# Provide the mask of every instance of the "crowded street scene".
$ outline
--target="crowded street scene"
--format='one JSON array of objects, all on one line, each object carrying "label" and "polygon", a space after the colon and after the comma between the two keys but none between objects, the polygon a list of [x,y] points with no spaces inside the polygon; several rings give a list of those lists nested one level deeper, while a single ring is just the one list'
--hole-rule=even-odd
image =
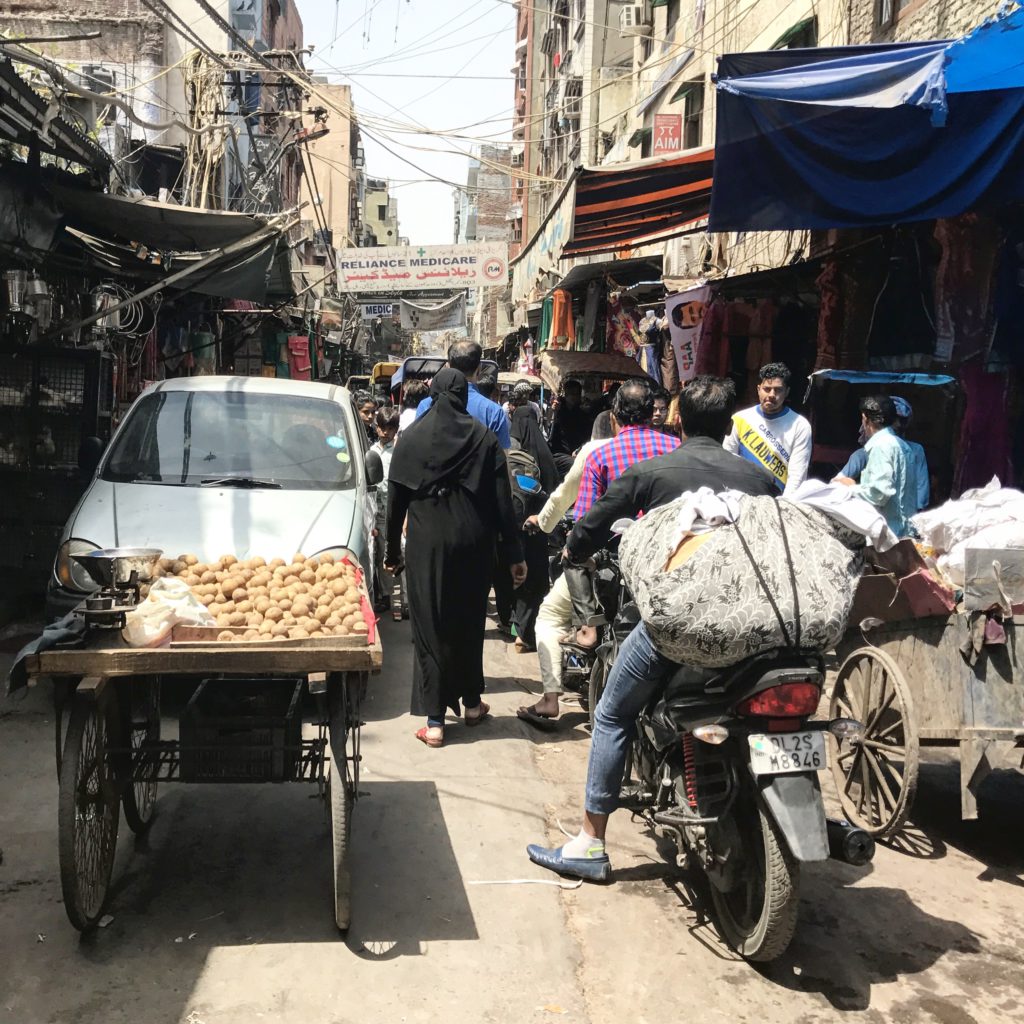
[{"label": "crowded street scene", "polygon": [[1024,610],[1024,4],[1003,0],[235,0],[0,0],[0,878],[0,1024],[380,1024],[663,1021],[694,1014],[721,1024],[999,1024],[1024,1018]]}]

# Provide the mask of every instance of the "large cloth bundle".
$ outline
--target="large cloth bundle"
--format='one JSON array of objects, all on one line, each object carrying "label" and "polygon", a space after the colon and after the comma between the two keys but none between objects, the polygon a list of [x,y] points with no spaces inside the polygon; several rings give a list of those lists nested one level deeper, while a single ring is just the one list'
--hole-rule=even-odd
[{"label": "large cloth bundle", "polygon": [[863,564],[864,537],[816,509],[772,497],[744,497],[739,500],[737,520],[691,539],[692,503],[685,497],[647,514],[626,531],[620,545],[620,566],[655,647],[666,657],[679,663],[713,668],[731,665],[768,649],[779,648],[825,651],[843,635]]}]

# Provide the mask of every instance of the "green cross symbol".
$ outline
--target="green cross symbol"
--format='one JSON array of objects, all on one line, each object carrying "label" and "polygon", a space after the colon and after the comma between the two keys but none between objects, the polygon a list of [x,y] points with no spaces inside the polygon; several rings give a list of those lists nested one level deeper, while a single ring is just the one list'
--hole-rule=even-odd
[{"label": "green cross symbol", "polygon": [[425,252],[426,252],[425,248],[422,247],[417,250],[417,255],[421,258],[425,257]]}]

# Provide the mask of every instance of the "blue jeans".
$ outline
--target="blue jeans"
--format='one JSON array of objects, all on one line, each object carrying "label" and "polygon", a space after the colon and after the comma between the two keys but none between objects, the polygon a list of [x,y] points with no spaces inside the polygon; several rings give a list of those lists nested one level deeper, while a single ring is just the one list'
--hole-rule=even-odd
[{"label": "blue jeans", "polygon": [[635,731],[637,717],[654,695],[663,688],[679,666],[656,652],[642,621],[634,629],[624,642],[609,675],[606,687],[595,711],[585,799],[586,810],[591,813],[609,814],[617,808],[627,752]]}]

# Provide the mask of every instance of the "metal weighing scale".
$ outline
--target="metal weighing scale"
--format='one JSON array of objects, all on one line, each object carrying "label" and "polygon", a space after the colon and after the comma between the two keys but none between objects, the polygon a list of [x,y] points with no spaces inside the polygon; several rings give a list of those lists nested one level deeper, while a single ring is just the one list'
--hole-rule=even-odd
[{"label": "metal weighing scale", "polygon": [[124,627],[126,614],[139,604],[141,584],[151,581],[159,559],[163,553],[161,549],[131,548],[98,549],[84,554],[74,554],[70,557],[84,568],[101,589],[84,600],[82,610],[88,625],[105,629],[120,629]]}]

